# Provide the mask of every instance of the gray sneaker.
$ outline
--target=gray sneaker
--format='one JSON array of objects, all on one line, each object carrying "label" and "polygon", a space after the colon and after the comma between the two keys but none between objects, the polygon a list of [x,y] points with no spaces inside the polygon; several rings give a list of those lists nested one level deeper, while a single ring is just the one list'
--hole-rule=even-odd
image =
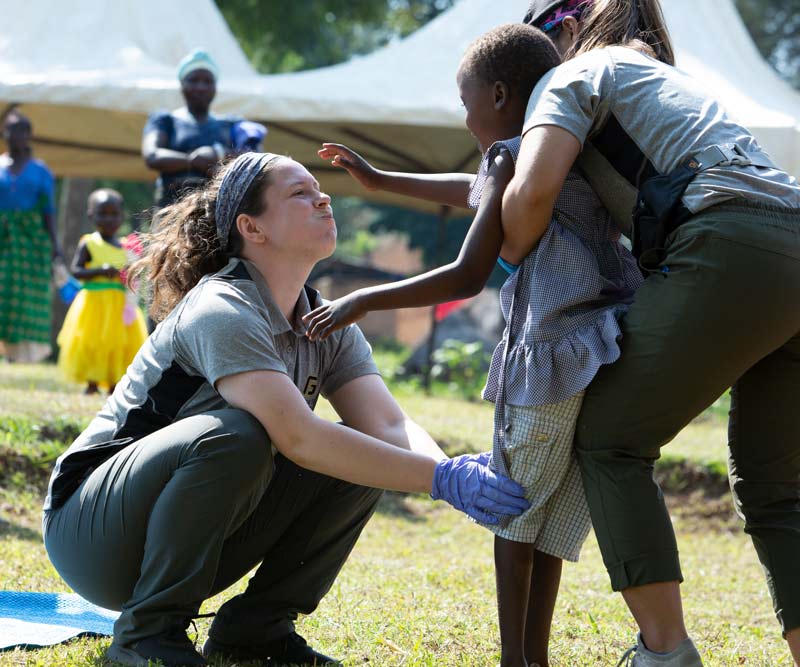
[{"label": "gray sneaker", "polygon": [[673,651],[667,654],[655,653],[646,648],[639,632],[637,636],[637,644],[626,651],[616,667],[704,667],[700,655],[691,639],[687,638]]}]

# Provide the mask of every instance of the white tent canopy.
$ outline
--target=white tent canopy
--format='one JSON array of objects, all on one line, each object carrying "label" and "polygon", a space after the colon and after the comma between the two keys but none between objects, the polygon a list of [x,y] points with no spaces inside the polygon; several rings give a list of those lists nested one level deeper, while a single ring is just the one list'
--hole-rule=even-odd
[{"label": "white tent canopy", "polygon": [[[213,45],[214,56],[231,79],[252,80],[257,76],[212,2],[142,0],[107,3],[96,0],[73,0],[66,2],[0,0],[0,11],[6,19],[0,29],[0,105],[17,104],[33,120],[36,154],[45,160],[58,175],[145,179],[152,178],[138,154],[143,124],[148,112],[182,104],[175,73],[177,64],[187,52],[201,45]],[[223,92],[221,99],[231,108],[242,102]]]},{"label": "white tent canopy", "polygon": [[[222,68],[214,112],[235,113],[266,123],[271,128],[265,146],[272,151],[290,154],[316,171],[329,193],[363,193],[346,175],[327,168],[315,155],[322,139],[347,143],[383,168],[440,171],[474,169],[477,157],[474,141],[465,129],[454,76],[462,51],[476,37],[497,24],[518,21],[527,9],[528,0],[460,0],[454,7],[407,38],[344,64],[300,73],[263,76],[254,73],[211,0],[125,0],[109,4],[92,0],[52,3],[41,0],[0,0],[6,21],[0,32],[0,105],[16,104],[33,119],[36,151],[60,175],[153,179],[139,156],[141,130],[148,112],[181,105],[175,71],[178,60],[198,45],[210,51]],[[704,82],[757,137],[778,163],[800,175],[800,96],[779,78],[758,54],[731,0],[667,0],[662,3],[676,47],[679,66]],[[389,201],[411,201],[387,196]]]},{"label": "white tent canopy", "polygon": [[[520,20],[528,7],[528,0],[461,0],[452,9],[405,39],[376,52],[341,65],[280,77],[264,77],[264,97],[256,101],[263,106],[253,107],[253,115],[283,120],[308,121],[326,120],[331,123],[399,124],[409,126],[463,128],[463,114],[454,77],[462,54],[472,40],[496,25]],[[678,66],[706,84],[737,119],[754,132],[776,161],[792,173],[800,175],[800,95],[784,82],[760,55],[731,0],[665,0],[662,4],[675,47]],[[436,143],[413,147],[412,157],[443,169],[452,168],[464,154],[457,151],[440,152]],[[380,143],[380,129],[369,134]]]}]

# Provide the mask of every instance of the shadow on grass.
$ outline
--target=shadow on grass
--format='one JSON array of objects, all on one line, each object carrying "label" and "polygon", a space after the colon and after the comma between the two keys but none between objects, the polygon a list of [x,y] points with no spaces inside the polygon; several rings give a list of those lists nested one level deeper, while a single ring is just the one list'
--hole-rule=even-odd
[{"label": "shadow on grass", "polygon": [[376,513],[386,516],[400,518],[412,522],[421,522],[425,521],[425,516],[419,511],[413,507],[409,501],[410,495],[401,493],[388,491],[383,495],[376,508]]},{"label": "shadow on grass", "polygon": [[0,538],[9,538],[34,542],[42,542],[42,537],[41,532],[27,527],[10,522],[4,519],[0,518]]},{"label": "shadow on grass", "polygon": [[477,453],[474,446],[474,443],[461,439],[449,439],[438,434],[432,434],[440,448],[451,458],[465,454],[472,454]]}]

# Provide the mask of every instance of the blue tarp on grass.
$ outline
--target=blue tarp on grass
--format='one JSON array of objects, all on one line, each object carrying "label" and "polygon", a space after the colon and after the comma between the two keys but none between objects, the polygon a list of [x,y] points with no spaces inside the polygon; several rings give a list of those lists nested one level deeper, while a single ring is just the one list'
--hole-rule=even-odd
[{"label": "blue tarp on grass", "polygon": [[0,651],[7,650],[18,647],[31,648],[54,645],[79,636],[99,636],[112,634],[114,622],[118,616],[118,612],[110,611],[93,605],[76,594],[43,593],[0,591]]}]

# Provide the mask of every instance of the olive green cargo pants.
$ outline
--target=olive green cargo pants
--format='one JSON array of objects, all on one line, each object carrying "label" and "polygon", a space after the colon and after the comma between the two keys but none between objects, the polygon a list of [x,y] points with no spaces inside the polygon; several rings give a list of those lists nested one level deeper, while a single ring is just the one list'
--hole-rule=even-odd
[{"label": "olive green cargo pants", "polygon": [[732,403],[729,428],[729,472],[734,501],[765,570],[775,610],[785,632],[800,626],[800,290],[800,211],[740,204],[721,204],[693,217],[669,237],[664,260],[638,291],[635,303],[622,321],[621,359],[602,368],[588,389],[576,431],[576,445],[596,534],[614,590],[682,578],[675,536],[660,489],[653,478],[653,465],[663,447],[692,419],[732,386]]},{"label": "olive green cargo pants", "polygon": [[375,507],[382,491],[351,484],[303,469],[279,454],[273,457],[268,436],[257,420],[240,410],[220,410],[183,419],[133,443],[96,468],[62,507],[44,514],[45,546],[56,570],[77,593],[96,604],[122,612],[114,627],[114,642],[125,645],[178,625],[184,627],[206,599],[231,585],[259,565],[245,592],[222,605],[209,633],[218,641],[235,645],[264,642],[292,631],[298,613],[311,613],[329,589]]}]

